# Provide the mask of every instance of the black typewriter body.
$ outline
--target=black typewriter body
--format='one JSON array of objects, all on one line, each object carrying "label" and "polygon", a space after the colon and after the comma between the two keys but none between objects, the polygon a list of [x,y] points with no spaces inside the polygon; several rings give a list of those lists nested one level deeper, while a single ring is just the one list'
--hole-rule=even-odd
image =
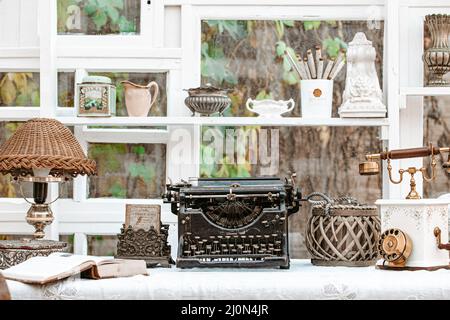
[{"label": "black typewriter body", "polygon": [[299,210],[301,195],[299,191],[294,189],[293,178],[283,181],[277,178],[250,178],[236,179],[198,179],[196,185],[188,183],[181,183],[174,185],[167,185],[167,192],[164,197],[166,202],[171,202],[171,211],[178,216],[178,248],[177,267],[183,268],[204,267],[260,267],[269,268],[274,267],[289,268],[288,216]]}]

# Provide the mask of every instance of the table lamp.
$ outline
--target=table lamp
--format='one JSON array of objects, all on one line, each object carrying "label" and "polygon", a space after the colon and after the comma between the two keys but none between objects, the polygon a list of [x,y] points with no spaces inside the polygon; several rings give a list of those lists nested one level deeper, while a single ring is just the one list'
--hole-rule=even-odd
[{"label": "table lamp", "polygon": [[[38,252],[43,250],[44,254],[31,254],[31,256],[49,254],[53,251],[59,251],[68,245],[55,241],[48,241],[40,240],[45,237],[44,229],[47,225],[51,224],[54,218],[50,207],[51,203],[55,202],[58,198],[49,203],[47,201],[48,183],[57,183],[67,181],[79,175],[96,175],[96,164],[94,160],[88,159],[71,131],[58,121],[53,119],[37,118],[28,121],[19,128],[0,148],[0,174],[11,174],[15,182],[19,184],[22,195],[31,206],[26,215],[26,221],[35,227],[34,240],[0,242],[0,270],[2,266],[2,250],[14,250],[18,249]],[[33,196],[34,202],[27,200],[22,191],[22,182],[33,182]],[[7,264],[3,255],[3,267]]]}]

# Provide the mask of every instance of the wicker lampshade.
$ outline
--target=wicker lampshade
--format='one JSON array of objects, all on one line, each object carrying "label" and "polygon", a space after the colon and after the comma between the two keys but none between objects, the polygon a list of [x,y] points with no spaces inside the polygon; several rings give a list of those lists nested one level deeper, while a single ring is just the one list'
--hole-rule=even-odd
[{"label": "wicker lampshade", "polygon": [[74,176],[79,174],[84,175],[92,175],[96,174],[96,162],[87,158],[78,142],[69,129],[57,120],[42,118],[36,118],[28,121],[18,129],[10,139],[0,146],[0,172],[4,174],[10,173],[14,175],[28,171],[31,174],[33,168],[43,169],[46,168],[52,168],[51,174],[68,174]]}]

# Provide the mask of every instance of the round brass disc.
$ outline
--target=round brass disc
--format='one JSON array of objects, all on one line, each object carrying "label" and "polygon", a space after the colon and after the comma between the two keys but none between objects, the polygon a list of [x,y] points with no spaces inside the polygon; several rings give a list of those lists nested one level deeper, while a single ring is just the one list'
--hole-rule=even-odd
[{"label": "round brass disc", "polygon": [[360,175],[375,175],[379,173],[380,171],[379,167],[379,163],[375,161],[367,161],[359,164],[359,171]]},{"label": "round brass disc", "polygon": [[393,262],[405,262],[408,257],[410,256],[412,248],[412,243],[408,235],[398,229],[393,228],[385,231],[381,236],[379,242],[379,253],[386,261]]}]

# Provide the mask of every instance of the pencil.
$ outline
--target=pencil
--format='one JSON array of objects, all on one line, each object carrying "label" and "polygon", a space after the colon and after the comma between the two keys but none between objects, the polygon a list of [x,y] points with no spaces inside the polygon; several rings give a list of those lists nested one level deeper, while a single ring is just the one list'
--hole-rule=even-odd
[{"label": "pencil", "polygon": [[328,77],[330,77],[336,73],[336,69],[340,66],[342,60],[343,62],[344,58],[344,53],[345,51],[341,49],[336,59],[332,69],[329,74]]},{"label": "pencil", "polygon": [[311,71],[308,65],[308,59],[305,57],[303,62],[306,70],[307,75],[307,79],[312,79],[312,76]]},{"label": "pencil", "polygon": [[322,58],[320,58],[317,65],[317,79],[322,79],[324,63],[324,59]]},{"label": "pencil", "polygon": [[319,79],[321,78],[321,74],[319,74],[319,66],[320,60],[322,57],[322,51],[320,46],[318,44],[315,48],[315,61],[317,73],[317,79]]},{"label": "pencil", "polygon": [[285,50],[285,54],[286,54],[290,63],[292,67],[296,70],[300,77],[302,79],[306,78],[306,75],[304,74],[304,70],[302,70],[300,66],[296,61],[297,60],[293,58],[287,50]]},{"label": "pencil", "polygon": [[310,70],[311,76],[312,79],[316,79],[317,75],[316,70],[316,68],[313,56],[312,51],[310,48],[307,52],[307,60],[308,66]]},{"label": "pencil", "polygon": [[345,64],[345,62],[346,61],[342,60],[341,61],[337,67],[335,68],[334,72],[330,73],[329,77],[327,78],[330,80],[334,80],[337,75],[341,70]]},{"label": "pencil", "polygon": [[334,61],[333,59],[330,59],[322,76],[322,79],[328,79],[328,78],[333,67]]}]

